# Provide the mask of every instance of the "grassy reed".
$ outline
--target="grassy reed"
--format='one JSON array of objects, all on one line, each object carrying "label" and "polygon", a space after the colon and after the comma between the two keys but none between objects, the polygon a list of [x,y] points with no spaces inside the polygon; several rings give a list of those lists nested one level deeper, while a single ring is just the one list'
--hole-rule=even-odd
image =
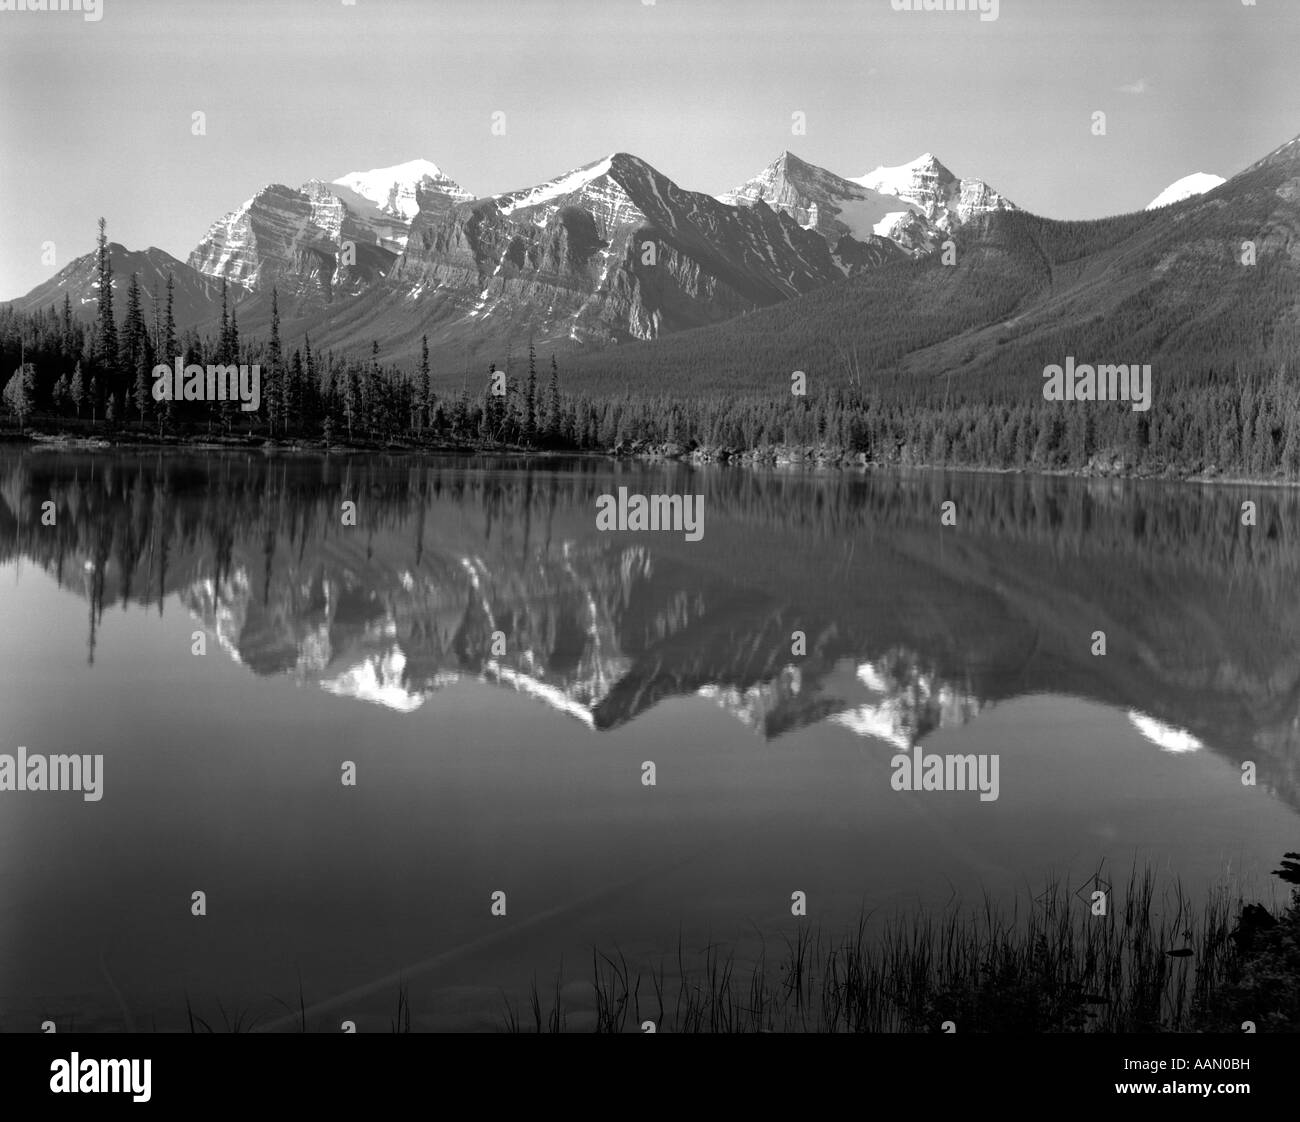
[{"label": "grassy reed", "polygon": [[[675,953],[657,961],[630,962],[624,953],[592,950],[589,986],[565,987],[561,968],[544,993],[534,979],[523,1010],[504,995],[503,1028],[510,1033],[606,1032],[658,1032],[1055,1033],[1240,1032],[1247,1020],[1260,1032],[1300,1032],[1300,889],[1285,908],[1271,912],[1221,888],[1194,904],[1176,882],[1161,885],[1152,869],[1133,869],[1127,883],[1108,891],[1106,915],[1095,915],[1088,893],[1054,879],[1041,894],[1000,905],[986,897],[979,908],[950,907],[937,913],[901,912],[886,918],[863,912],[851,930],[833,932],[798,921],[770,960],[766,949],[744,962],[718,942],[692,953],[679,935]],[[217,1005],[219,1020],[200,1017],[186,999],[189,1032],[255,1032],[261,1017]],[[329,1017],[311,1024],[300,980],[296,1006],[279,1000],[298,1032],[339,1030]],[[407,984],[401,984],[388,1029],[399,1034],[412,1032],[412,1010]]]},{"label": "grassy reed", "polygon": [[[1251,942],[1241,927],[1242,902],[1221,891],[1194,907],[1176,884],[1161,891],[1152,871],[1133,870],[1126,885],[1109,893],[1107,915],[1094,915],[1090,902],[1057,880],[1035,899],[1017,901],[1008,912],[987,899],[977,911],[951,909],[940,915],[899,915],[881,922],[864,913],[853,930],[833,936],[814,927],[798,927],[771,970],[765,956],[743,968],[729,951],[712,944],[689,962],[679,939],[674,984],[668,984],[665,963],[634,970],[622,954],[593,953],[596,1032],[640,1031],[649,1020],[659,1032],[943,1032],[1013,1032],[1185,1032],[1227,1027],[1235,1016],[1261,1016],[1259,985],[1243,995],[1243,979],[1251,976]],[[1300,965],[1291,954],[1296,939],[1291,934],[1267,948],[1269,986],[1276,992],[1279,972],[1290,979],[1290,1004],[1300,986]],[[531,1031],[564,1031],[569,1012],[561,1006],[559,977],[548,1009],[533,984]],[[1300,927],[1300,905],[1293,904],[1277,931]],[[525,1031],[520,1017],[507,1007],[506,1029]]]}]

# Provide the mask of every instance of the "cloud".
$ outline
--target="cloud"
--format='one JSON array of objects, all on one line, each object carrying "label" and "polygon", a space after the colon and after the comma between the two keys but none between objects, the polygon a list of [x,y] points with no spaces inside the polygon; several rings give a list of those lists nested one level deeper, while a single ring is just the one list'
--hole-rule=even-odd
[{"label": "cloud", "polygon": [[1116,89],[1120,92],[1128,94],[1139,95],[1146,93],[1150,87],[1147,78],[1142,77],[1135,82],[1118,86]]}]

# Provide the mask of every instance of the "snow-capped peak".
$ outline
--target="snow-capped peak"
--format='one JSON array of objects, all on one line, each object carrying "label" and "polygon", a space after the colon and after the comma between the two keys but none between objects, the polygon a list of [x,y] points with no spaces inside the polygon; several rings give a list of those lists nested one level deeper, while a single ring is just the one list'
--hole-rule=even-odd
[{"label": "snow-capped peak", "polygon": [[410,220],[419,212],[417,187],[433,188],[444,194],[459,198],[470,198],[471,194],[454,182],[433,162],[421,158],[400,164],[361,172],[352,172],[332,181],[332,185],[345,188],[366,199],[385,212]]},{"label": "snow-capped peak", "polygon": [[915,205],[940,229],[947,231],[978,216],[1001,210],[1016,210],[1016,206],[978,178],[959,178],[928,151],[909,163],[890,167],[879,167],[863,176],[849,179],[854,183],[884,195],[893,196]]},{"label": "snow-capped peak", "polygon": [[537,186],[497,196],[497,204],[501,212],[507,215],[518,209],[542,205],[576,192],[609,172],[618,153],[616,153],[600,160],[573,170],[555,179]]},{"label": "snow-capped peak", "polygon": [[881,166],[860,177],[849,177],[850,181],[873,190],[898,196],[907,196],[913,189],[919,174],[941,174],[946,178],[954,178],[951,172],[941,164],[933,154],[927,151],[909,163],[896,166]]},{"label": "snow-capped peak", "polygon": [[834,239],[846,232],[859,241],[891,236],[901,223],[906,223],[919,208],[893,194],[884,194],[804,161],[787,150],[757,175],[731,191],[716,197],[727,206],[751,206],[760,200],[775,210],[784,212],[806,229],[815,229]]},{"label": "snow-capped peak", "polygon": [[1166,188],[1147,205],[1146,210],[1153,210],[1203,194],[1227,182],[1223,177],[1210,173],[1197,172],[1176,181]]}]

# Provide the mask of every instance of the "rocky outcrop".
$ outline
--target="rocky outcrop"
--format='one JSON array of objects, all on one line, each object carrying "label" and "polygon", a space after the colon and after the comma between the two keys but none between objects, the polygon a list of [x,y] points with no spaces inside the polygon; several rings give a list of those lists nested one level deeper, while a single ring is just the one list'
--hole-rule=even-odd
[{"label": "rocky outcrop", "polygon": [[330,183],[315,178],[296,189],[272,183],[213,225],[191,254],[188,263],[199,272],[256,291],[275,287],[286,293],[329,301],[338,295],[358,293],[386,275],[406,246],[413,218],[419,213],[444,214],[454,203],[468,199],[468,193],[426,161],[349,175]]},{"label": "rocky outcrop", "polygon": [[420,296],[438,289],[460,301],[462,317],[479,320],[527,317],[530,329],[540,337],[599,342],[655,338],[664,333],[715,322],[810,291],[896,256],[900,252],[883,238],[860,243],[845,238],[842,250],[759,201],[754,207],[735,207],[677,186],[643,161],[626,154],[616,154],[540,185],[438,211],[422,210],[413,223],[406,251],[391,277],[398,290]]},{"label": "rocky outcrop", "polygon": [[934,226],[946,233],[974,218],[997,211],[1018,209],[1013,204],[983,181],[975,178],[959,178],[929,152],[910,163],[896,167],[880,167],[861,177],[853,178],[852,182],[912,204]]}]

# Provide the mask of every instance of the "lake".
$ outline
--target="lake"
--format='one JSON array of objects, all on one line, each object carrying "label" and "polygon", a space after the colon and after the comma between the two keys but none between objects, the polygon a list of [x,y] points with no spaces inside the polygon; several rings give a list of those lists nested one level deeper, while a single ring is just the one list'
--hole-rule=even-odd
[{"label": "lake", "polygon": [[[72,791],[0,790],[0,1029],[186,1030],[188,1006],[219,1028],[223,1017],[291,1029],[302,1002],[312,1028],[387,1030],[403,990],[415,1029],[499,1029],[533,984],[563,991],[582,1027],[594,947],[670,969],[719,945],[749,963],[804,924],[848,930],[862,913],[899,914],[1030,898],[1047,876],[1063,876],[1085,904],[1093,874],[1121,883],[1134,866],[1154,868],[1195,895],[1222,888],[1282,899],[1270,869],[1300,842],[1300,500],[1295,490],[975,474],[784,471],[592,460],[281,455],[241,452],[62,452],[0,449],[0,753],[102,755],[99,798]],[[623,487],[633,494],[702,495],[703,533],[597,530],[597,499]],[[995,763],[997,788],[929,789],[915,783],[930,756]]]}]

